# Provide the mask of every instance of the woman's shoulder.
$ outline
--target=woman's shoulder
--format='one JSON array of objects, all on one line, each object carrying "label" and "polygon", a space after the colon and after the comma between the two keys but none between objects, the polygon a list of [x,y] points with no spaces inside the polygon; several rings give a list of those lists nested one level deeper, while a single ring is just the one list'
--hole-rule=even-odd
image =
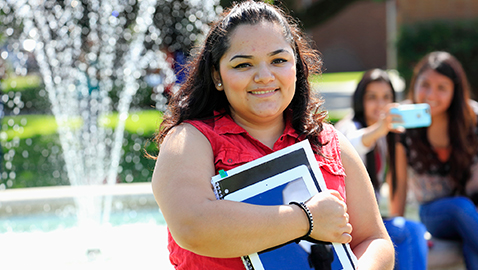
[{"label": "woman's shoulder", "polygon": [[204,138],[204,134],[194,125],[189,122],[184,122],[172,128],[168,133],[162,145],[171,143],[172,142],[175,144],[181,143],[185,144],[190,142],[191,141],[197,142],[200,138]]},{"label": "woman's shoulder", "polygon": [[162,163],[167,164],[175,164],[183,162],[190,164],[192,162],[185,162],[185,160],[200,162],[207,159],[208,155],[212,156],[211,145],[205,136],[197,129],[193,126],[187,123],[181,123],[170,130],[161,144],[158,158],[160,158]]},{"label": "woman's shoulder", "polygon": [[210,119],[199,119],[189,120],[185,120],[184,123],[194,127],[200,130],[205,129],[214,129],[215,122],[213,117]]}]

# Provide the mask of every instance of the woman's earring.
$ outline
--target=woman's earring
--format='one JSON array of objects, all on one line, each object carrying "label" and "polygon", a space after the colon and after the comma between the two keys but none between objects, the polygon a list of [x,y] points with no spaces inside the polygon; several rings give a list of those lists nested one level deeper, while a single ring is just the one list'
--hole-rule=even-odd
[{"label": "woman's earring", "polygon": [[222,83],[220,81],[217,85],[218,87],[222,87]]}]

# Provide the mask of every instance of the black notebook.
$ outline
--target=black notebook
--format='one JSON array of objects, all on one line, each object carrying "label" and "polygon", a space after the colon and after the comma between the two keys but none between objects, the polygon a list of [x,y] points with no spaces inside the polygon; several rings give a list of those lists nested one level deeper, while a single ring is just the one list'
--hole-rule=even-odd
[{"label": "black notebook", "polygon": [[[264,205],[285,205],[292,201],[305,201],[326,188],[323,177],[312,150],[309,142],[305,140],[225,172],[221,171],[219,175],[213,177],[212,182],[217,199],[237,201],[253,204]],[[246,269],[253,270],[285,270],[292,269],[297,270],[310,269],[337,270],[341,269],[352,270],[356,269],[357,261],[348,244],[302,241],[298,243],[292,242],[270,249],[242,257]]]}]

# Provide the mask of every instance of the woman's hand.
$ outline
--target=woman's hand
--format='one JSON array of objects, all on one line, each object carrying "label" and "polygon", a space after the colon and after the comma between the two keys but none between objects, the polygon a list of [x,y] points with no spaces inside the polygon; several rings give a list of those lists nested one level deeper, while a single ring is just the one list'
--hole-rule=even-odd
[{"label": "woman's hand", "polygon": [[391,109],[397,107],[401,104],[395,103],[391,103],[386,105],[384,111],[380,116],[380,118],[377,122],[378,128],[377,128],[382,134],[382,136],[384,136],[389,132],[391,131],[394,132],[402,133],[406,130],[401,126],[396,127],[398,128],[394,128],[393,124],[399,124],[403,122],[402,119],[401,115],[391,113]]},{"label": "woman's hand", "polygon": [[329,242],[349,243],[352,239],[351,234],[352,230],[352,226],[349,222],[349,216],[347,212],[347,206],[344,201],[344,200],[338,192],[334,190],[324,190],[324,191],[314,196],[305,203],[313,215],[314,226],[310,236],[314,239]]},{"label": "woman's hand", "polygon": [[364,146],[369,147],[375,145],[376,141],[382,137],[386,136],[390,132],[402,133],[406,130],[401,126],[396,127],[395,129],[393,125],[402,123],[402,119],[400,115],[395,114],[391,113],[391,109],[399,106],[399,103],[391,103],[386,105],[384,110],[381,114],[378,120],[373,124],[367,127],[362,137],[362,142]]}]

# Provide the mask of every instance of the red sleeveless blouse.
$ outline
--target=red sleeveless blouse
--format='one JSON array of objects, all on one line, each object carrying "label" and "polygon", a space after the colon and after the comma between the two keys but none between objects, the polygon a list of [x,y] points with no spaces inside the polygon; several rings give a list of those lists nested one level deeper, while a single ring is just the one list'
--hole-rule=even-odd
[{"label": "red sleeveless blouse", "polygon": [[[185,121],[198,129],[209,141],[213,149],[216,174],[221,170],[226,171],[243,164],[291,145],[302,140],[292,127],[290,121],[286,122],[286,126],[284,132],[271,149],[252,137],[241,127],[234,122],[232,118],[228,115],[222,117],[216,112],[216,119],[202,120]],[[335,128],[329,124],[324,124],[324,129],[320,134],[322,142],[330,142],[322,148],[323,154],[328,157],[327,159],[319,155],[315,155],[328,189],[333,189],[338,191],[344,199],[346,198],[345,189],[345,172],[341,162],[339,142]],[[170,254],[170,260],[174,267],[179,270],[220,270],[245,269],[243,264],[241,258],[216,258],[199,255],[178,246],[168,231],[168,247]]]}]

